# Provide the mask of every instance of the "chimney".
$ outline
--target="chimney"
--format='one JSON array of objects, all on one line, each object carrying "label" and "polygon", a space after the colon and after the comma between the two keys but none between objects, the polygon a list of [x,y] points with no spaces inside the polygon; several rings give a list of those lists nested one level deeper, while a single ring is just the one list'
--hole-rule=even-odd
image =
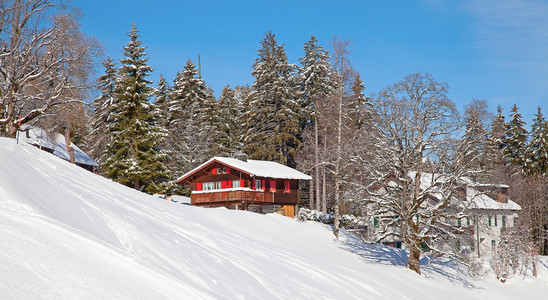
[{"label": "chimney", "polygon": [[240,150],[236,151],[233,155],[235,159],[236,158],[244,162],[247,162],[247,155],[243,152]]}]

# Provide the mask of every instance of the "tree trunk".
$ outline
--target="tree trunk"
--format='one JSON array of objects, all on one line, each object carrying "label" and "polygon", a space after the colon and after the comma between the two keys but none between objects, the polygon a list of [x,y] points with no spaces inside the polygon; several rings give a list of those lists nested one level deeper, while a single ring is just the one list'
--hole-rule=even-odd
[{"label": "tree trunk", "polygon": [[69,120],[68,124],[67,129],[65,133],[65,142],[66,148],[69,153],[69,155],[70,163],[75,164],[75,158],[74,149],[71,144],[71,137],[70,139],[72,128],[72,124]]},{"label": "tree trunk", "polygon": [[340,167],[341,153],[342,131],[342,106],[343,108],[342,90],[339,99],[339,104],[337,136],[337,148],[335,170],[334,174],[335,180],[335,192],[334,215],[334,227],[333,232],[337,239],[339,238],[339,224],[340,194]]},{"label": "tree trunk", "polygon": [[136,190],[140,190],[140,183],[139,179],[135,179],[134,183],[134,187]]},{"label": "tree trunk", "polygon": [[[326,165],[322,166],[322,178],[323,176],[322,185],[322,208],[321,212],[327,212],[327,201],[326,182],[326,175],[325,166]],[[327,144],[326,131],[324,128],[324,161],[327,154]]]},{"label": "tree trunk", "polygon": [[411,246],[409,252],[408,267],[409,269],[414,271],[420,275],[421,274],[420,269],[420,251],[418,247],[421,245],[414,245],[412,248]]},{"label": "tree trunk", "polygon": [[315,169],[314,173],[315,177],[316,197],[315,196],[316,202],[316,210],[320,211],[320,202],[319,177],[319,159],[318,138],[318,128],[317,115],[314,120],[315,124]]}]

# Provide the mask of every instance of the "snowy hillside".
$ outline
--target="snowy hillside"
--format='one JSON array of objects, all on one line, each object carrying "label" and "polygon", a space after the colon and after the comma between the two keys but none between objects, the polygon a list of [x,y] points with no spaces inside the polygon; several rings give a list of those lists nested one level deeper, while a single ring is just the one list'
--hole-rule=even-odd
[{"label": "snowy hillside", "polygon": [[327,226],[311,222],[303,223],[277,215],[261,215],[248,212],[200,208],[167,201],[138,192],[91,173],[29,145],[15,144],[15,140],[0,137],[0,298],[5,299],[241,299],[516,299],[541,299],[548,294],[548,261],[544,258],[539,278],[513,278],[503,285],[488,275],[481,281],[470,279],[447,263],[423,267],[424,275],[420,276],[406,269],[402,252],[388,247],[366,246],[343,232],[343,239],[337,243]]}]

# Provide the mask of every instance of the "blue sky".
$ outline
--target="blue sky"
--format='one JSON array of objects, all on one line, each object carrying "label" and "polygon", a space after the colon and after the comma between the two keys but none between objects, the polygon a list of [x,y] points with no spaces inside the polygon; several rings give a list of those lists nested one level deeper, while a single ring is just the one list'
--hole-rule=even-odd
[{"label": "blue sky", "polygon": [[505,115],[509,114],[510,108],[515,102],[529,125],[538,106],[542,106],[548,115],[548,1],[534,0],[477,0],[445,1],[441,0],[405,1],[327,1],[319,0],[243,1],[93,0],[73,0],[72,4],[82,11],[82,29],[84,33],[99,40],[105,49],[105,55],[119,61],[122,55],[122,48],[129,40],[127,33],[135,21],[147,51],[150,64],[155,70],[149,79],[156,83],[161,73],[171,83],[177,71],[181,70],[189,57],[197,64],[198,54],[201,58],[202,76],[208,86],[212,87],[217,96],[225,85],[252,84],[253,78],[250,74],[262,39],[266,31],[272,31],[280,44],[284,44],[290,63],[298,63],[305,42],[314,34],[326,49],[334,36],[351,41],[351,60],[354,67],[361,74],[366,86],[366,94],[374,93],[412,73],[419,72],[430,72],[436,80],[449,83],[451,89],[449,95],[460,109],[473,99],[486,99],[493,114],[497,105],[503,106]]}]

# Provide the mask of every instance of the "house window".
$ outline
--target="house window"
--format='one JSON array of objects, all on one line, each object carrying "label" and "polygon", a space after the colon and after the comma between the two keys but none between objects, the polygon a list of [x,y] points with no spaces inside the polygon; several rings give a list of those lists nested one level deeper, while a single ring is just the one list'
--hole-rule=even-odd
[{"label": "house window", "polygon": [[474,251],[475,249],[475,244],[473,240],[471,240],[470,243],[470,251]]},{"label": "house window", "polygon": [[254,180],[255,182],[255,189],[257,190],[261,190],[262,188],[261,184],[261,180]]},{"label": "house window", "polygon": [[460,217],[457,221],[457,226],[459,227],[463,226],[461,224],[461,220]]},{"label": "house window", "polygon": [[495,214],[494,219],[494,225],[496,228],[498,224],[497,223],[497,217]]},{"label": "house window", "polygon": [[222,189],[222,182],[220,181],[216,182],[215,183],[215,189]]},{"label": "house window", "polygon": [[477,216],[473,216],[473,225],[476,225],[477,223]]},{"label": "house window", "polygon": [[506,216],[502,216],[502,227],[506,227]]},{"label": "house window", "polygon": [[237,188],[241,187],[240,184],[240,180],[233,180],[232,183],[232,187]]},{"label": "house window", "polygon": [[204,191],[216,189],[215,188],[214,182],[204,182],[202,185]]},{"label": "house window", "polygon": [[495,240],[491,240],[492,249],[494,250],[496,246],[496,241]]},{"label": "house window", "polygon": [[284,191],[285,193],[289,193],[290,191],[290,182],[288,181],[284,181]]},{"label": "house window", "polygon": [[489,226],[492,226],[492,217],[490,214],[488,217],[488,222]]},{"label": "house window", "polygon": [[374,217],[373,219],[374,227],[377,228],[379,227],[379,217]]},{"label": "house window", "polygon": [[468,217],[466,217],[466,220],[467,226],[470,226],[470,218]]}]

